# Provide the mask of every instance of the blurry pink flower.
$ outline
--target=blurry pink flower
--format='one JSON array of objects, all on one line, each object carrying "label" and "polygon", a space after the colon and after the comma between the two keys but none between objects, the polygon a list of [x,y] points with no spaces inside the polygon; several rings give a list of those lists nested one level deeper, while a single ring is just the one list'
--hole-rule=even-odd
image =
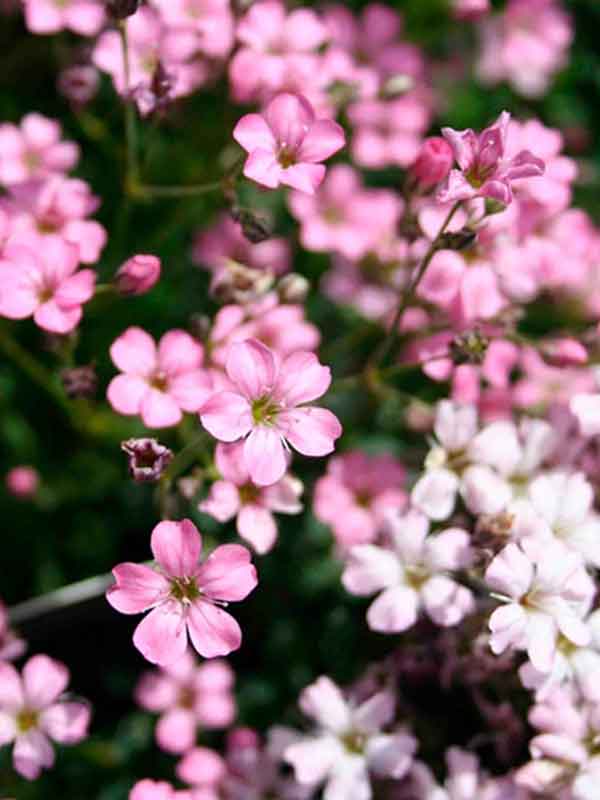
[{"label": "blurry pink flower", "polygon": [[175,796],[174,790],[170,783],[162,781],[155,781],[148,779],[143,779],[135,784],[129,795],[129,800],[174,800]]},{"label": "blurry pink flower", "polygon": [[577,419],[582,435],[588,437],[595,436],[600,434],[600,394],[596,393],[581,393],[573,396],[569,405],[571,411]]},{"label": "blurry pink flower", "polygon": [[197,412],[212,392],[212,384],[206,370],[202,369],[204,349],[191,335],[182,330],[171,330],[162,337],[157,346],[153,338],[141,328],[131,326],[111,345],[110,352],[114,365],[124,373],[113,378],[107,389],[108,400],[116,411],[125,415],[140,415],[145,425],[151,428],[167,427],[178,424],[182,418],[182,412]]},{"label": "blurry pink flower", "polygon": [[193,787],[191,794],[191,800],[219,800],[220,794],[218,790],[219,785],[226,776],[226,765],[222,757],[215,751],[205,747],[196,747],[188,751],[176,766],[176,773],[178,778]]},{"label": "blurry pink flower", "polygon": [[60,71],[57,81],[57,90],[72,103],[75,107],[81,107],[90,102],[97,92],[100,84],[100,76],[98,71],[95,67],[85,64],[75,64]]},{"label": "blurry pink flower", "polygon": [[283,93],[276,96],[267,106],[263,114],[249,114],[239,119],[232,136],[249,154],[243,170],[245,176],[269,188],[275,188],[281,184],[312,194],[325,177],[325,168],[321,163],[343,147],[345,143],[344,130],[335,122],[328,119],[316,119],[314,110],[304,97],[287,93]]},{"label": "blurry pink flower", "polygon": [[451,146],[460,169],[451,171],[438,192],[438,200],[445,203],[471,199],[475,197],[486,197],[507,205],[513,200],[511,181],[543,175],[545,167],[544,162],[525,149],[509,159],[505,158],[506,138],[511,115],[505,110],[494,124],[477,135],[472,129],[457,131],[450,128],[442,128],[442,134]]},{"label": "blurry pink flower", "polygon": [[195,37],[194,45],[198,52],[212,59],[225,59],[229,54],[234,42],[235,21],[229,0],[153,0],[153,5],[158,8],[165,23],[174,32],[167,34],[166,41],[167,48],[171,44],[170,37],[175,36],[175,46],[180,40],[176,31],[185,31],[188,38]]},{"label": "blurry pink flower", "polygon": [[122,295],[139,295],[144,294],[152,289],[159,280],[161,272],[161,262],[159,258],[153,255],[138,254],[128,259],[118,270],[115,276],[115,285],[118,292]]},{"label": "blurry pink flower", "polygon": [[429,524],[427,518],[418,512],[409,510],[404,516],[389,517],[387,531],[390,546],[359,545],[352,548],[341,580],[350,593],[364,596],[380,593],[367,612],[367,621],[371,629],[384,633],[398,633],[414,625],[422,607],[435,623],[442,626],[454,626],[475,608],[471,591],[458,583],[447,573],[468,567],[472,560],[468,532],[454,527],[428,537]]},{"label": "blurry pink flower", "polygon": [[183,753],[195,746],[197,730],[229,727],[235,716],[236,708],[232,691],[235,674],[226,662],[218,659],[199,665],[191,653],[185,652],[181,658],[159,671],[145,673],[136,687],[135,696],[139,705],[146,710],[161,713],[155,731],[156,741],[163,750],[173,753]]},{"label": "blurry pink flower", "polygon": [[237,516],[237,529],[239,536],[250,543],[259,554],[263,554],[272,549],[277,538],[277,526],[273,513],[297,514],[301,512],[303,507],[299,499],[303,489],[302,483],[288,472],[277,483],[261,488],[252,483],[244,461],[244,442],[236,442],[228,444],[219,442],[215,452],[215,463],[223,478],[212,483],[209,495],[197,508],[212,516],[220,522],[226,522]]},{"label": "blurry pink flower", "polygon": [[61,126],[57,121],[32,112],[23,117],[19,126],[8,123],[0,124],[0,184],[9,185],[31,179],[45,178],[53,174],[66,172],[75,166],[79,156],[79,148],[74,142],[61,140]]},{"label": "blurry pink flower", "polygon": [[150,661],[161,666],[174,663],[186,652],[188,635],[198,653],[207,659],[226,655],[240,647],[242,637],[239,625],[222,607],[230,602],[243,600],[257,586],[257,575],[248,550],[238,545],[225,545],[217,547],[203,564],[199,564],[202,544],[201,535],[191,521],[163,521],[154,528],[151,539],[151,548],[159,570],[133,563],[123,563],[112,569],[117,583],[107,591],[107,600],[118,611],[129,615],[151,611],[137,626],[133,639],[134,645]]},{"label": "blurry pink flower", "polygon": [[46,237],[43,247],[34,249],[16,243],[7,245],[0,259],[0,315],[12,319],[22,319],[32,316],[37,325],[47,331],[62,334],[72,331],[80,322],[82,315],[82,305],[91,299],[94,293],[96,275],[91,269],[77,270],[79,260],[77,247],[56,236]]},{"label": "blurry pink flower", "polygon": [[26,25],[31,32],[38,34],[53,34],[62,30],[67,29],[84,36],[93,36],[97,34],[105,22],[105,4],[97,0],[23,0]]},{"label": "blurry pink flower", "polygon": [[485,582],[506,604],[496,609],[490,617],[489,625],[491,632],[490,644],[494,654],[500,654],[508,648],[526,651],[534,667],[541,672],[549,672],[553,665],[559,633],[578,647],[587,645],[590,640],[590,633],[582,618],[589,609],[595,591],[593,582],[585,570],[580,558],[558,541],[525,551],[514,543],[508,544],[494,559],[486,570]]},{"label": "blurry pink flower", "polygon": [[63,664],[44,655],[35,655],[24,664],[21,676],[10,663],[0,663],[0,747],[14,741],[13,764],[16,771],[29,780],[37,779],[43,769],[52,767],[54,763],[54,752],[50,740],[63,744],[76,744],[86,737],[90,718],[90,708],[85,702],[69,701],[62,697],[69,681],[69,672]]},{"label": "blurry pink flower", "polygon": [[321,677],[301,692],[299,703],[301,710],[316,722],[316,729],[285,748],[284,759],[294,767],[296,780],[301,784],[315,786],[325,783],[325,796],[328,800],[348,800],[352,798],[372,800],[370,773],[383,777],[401,779],[409,770],[417,745],[416,739],[407,731],[401,728],[385,733],[381,730],[391,724],[395,716],[395,697],[390,691],[380,691],[359,704],[345,699],[340,689],[327,677]]},{"label": "blurry pink flower", "polygon": [[9,626],[9,620],[7,611],[2,601],[0,599],[0,662],[14,660],[20,658],[27,649],[26,642],[18,637],[14,631]]},{"label": "blurry pink flower", "polygon": [[21,465],[11,469],[5,476],[5,484],[8,491],[14,496],[20,499],[30,499],[36,494],[39,484],[39,474],[36,469],[30,466]]},{"label": "blurry pink flower", "polygon": [[202,424],[214,437],[222,441],[231,442],[244,438],[244,462],[252,481],[260,486],[272,485],[282,479],[287,469],[286,446],[287,442],[305,456],[324,456],[333,451],[335,441],[343,432],[336,416],[325,408],[305,405],[326,393],[331,381],[330,369],[321,365],[313,353],[297,352],[280,361],[276,354],[257,340],[251,339],[230,345],[226,366],[227,374],[235,389],[214,394],[199,411]]},{"label": "blurry pink flower", "polygon": [[472,21],[479,19],[487,15],[491,11],[490,0],[452,0],[452,12],[455,19]]},{"label": "blurry pink flower", "polygon": [[314,490],[314,515],[321,521],[331,526],[337,543],[343,547],[373,542],[380,532],[389,512],[402,510],[407,502],[407,495],[403,488],[406,478],[406,472],[402,464],[390,455],[370,456],[361,451],[355,450],[332,458],[328,461],[327,473],[316,482]]},{"label": "blurry pink flower", "polygon": [[411,172],[421,188],[426,190],[441,182],[448,174],[453,164],[454,156],[452,149],[446,140],[441,137],[430,137],[425,139],[411,168]]}]

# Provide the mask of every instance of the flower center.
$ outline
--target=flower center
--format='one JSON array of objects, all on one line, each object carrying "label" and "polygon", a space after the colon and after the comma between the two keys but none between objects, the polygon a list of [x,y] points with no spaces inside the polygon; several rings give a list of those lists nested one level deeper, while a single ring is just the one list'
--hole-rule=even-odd
[{"label": "flower center", "polygon": [[273,400],[270,396],[267,395],[252,401],[252,414],[254,422],[258,424],[273,425],[280,408]]},{"label": "flower center", "polygon": [[36,727],[38,720],[38,712],[24,708],[18,715],[16,721],[17,727],[20,732],[24,733]]},{"label": "flower center", "polygon": [[284,168],[288,168],[296,163],[296,159],[295,154],[292,149],[286,146],[287,145],[282,145],[279,150],[278,157],[279,164]]},{"label": "flower center", "polygon": [[362,754],[367,741],[367,736],[363,733],[356,731],[350,731],[343,736],[341,740],[346,751],[352,754]]},{"label": "flower center", "polygon": [[249,483],[238,488],[240,500],[242,505],[253,503],[259,498],[260,494],[260,488],[251,483]]},{"label": "flower center", "polygon": [[151,387],[161,392],[166,392],[168,388],[168,381],[167,376],[162,372],[158,371],[154,373],[150,381]]},{"label": "flower center", "polygon": [[195,703],[196,697],[195,693],[192,688],[187,687],[183,687],[180,692],[178,699],[178,704],[181,708],[188,709],[193,709]]},{"label": "flower center", "polygon": [[198,587],[195,578],[191,577],[185,577],[181,578],[172,578],[171,583],[170,596],[177,601],[181,603],[191,603],[202,595],[202,593]]}]

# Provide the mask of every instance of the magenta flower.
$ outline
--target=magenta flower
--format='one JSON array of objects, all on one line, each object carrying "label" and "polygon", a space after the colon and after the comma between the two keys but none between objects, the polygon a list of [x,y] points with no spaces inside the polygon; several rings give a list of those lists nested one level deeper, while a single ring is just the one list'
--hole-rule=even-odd
[{"label": "magenta flower", "polygon": [[321,365],[314,353],[296,352],[281,361],[274,352],[255,339],[231,344],[226,364],[226,372],[234,387],[232,391],[218,392],[205,403],[200,412],[201,423],[214,437],[222,441],[231,442],[245,438],[243,454],[245,465],[253,482],[260,486],[274,484],[283,477],[287,469],[286,442],[305,456],[324,456],[333,451],[335,441],[343,431],[336,416],[327,409],[304,405],[321,396],[327,391],[331,381],[330,368]]},{"label": "magenta flower", "polygon": [[313,194],[325,176],[325,167],[321,163],[343,147],[345,143],[344,130],[335,122],[328,119],[316,119],[314,109],[304,97],[287,93],[278,94],[267,106],[263,114],[249,114],[242,117],[234,129],[233,137],[249,154],[243,170],[245,176],[269,188],[275,188],[282,184]]},{"label": "magenta flower", "polygon": [[45,239],[43,248],[34,250],[18,244],[11,244],[6,247],[0,260],[0,315],[12,319],[22,319],[32,316],[38,326],[50,332],[64,334],[73,330],[82,318],[82,304],[90,300],[94,293],[96,275],[92,270],[86,269],[78,271],[79,255],[77,247],[56,236],[50,236]]},{"label": "magenta flower", "polygon": [[438,201],[444,203],[471,199],[475,197],[487,197],[508,206],[513,197],[511,186],[512,181],[543,175],[545,168],[544,162],[527,150],[522,150],[509,159],[505,156],[507,134],[511,116],[505,110],[494,124],[477,135],[472,129],[457,131],[450,128],[443,128],[442,133],[453,149],[454,155],[460,169],[452,169],[438,193]]},{"label": "magenta flower", "polygon": [[144,424],[151,428],[168,427],[180,423],[183,411],[194,412],[199,410],[211,392],[211,381],[205,370],[201,368],[204,354],[203,347],[191,336],[183,330],[171,330],[162,337],[157,347],[152,337],[140,327],[130,327],[111,345],[110,352],[113,363],[124,373],[115,377],[108,386],[107,395],[109,402],[116,411],[125,415],[141,415]]},{"label": "magenta flower", "polygon": [[54,763],[54,753],[50,740],[63,744],[76,744],[86,736],[90,718],[90,709],[87,703],[79,701],[68,701],[62,698],[69,681],[69,672],[63,664],[44,655],[36,655],[29,659],[23,668],[21,676],[10,663],[0,663],[0,747],[14,741],[13,764],[16,771],[29,780],[36,780],[43,768],[51,768]]},{"label": "magenta flower", "polygon": [[133,636],[134,645],[150,662],[163,666],[175,662],[186,652],[188,636],[197,652],[205,658],[224,656],[240,647],[242,636],[238,623],[223,608],[228,602],[244,600],[257,584],[257,575],[248,550],[240,545],[225,545],[217,547],[203,564],[199,564],[202,542],[200,533],[190,520],[163,521],[153,529],[150,545],[159,569],[133,563],[123,563],[112,569],[117,583],[107,591],[107,600],[118,611],[129,615],[151,611],[138,625]]}]

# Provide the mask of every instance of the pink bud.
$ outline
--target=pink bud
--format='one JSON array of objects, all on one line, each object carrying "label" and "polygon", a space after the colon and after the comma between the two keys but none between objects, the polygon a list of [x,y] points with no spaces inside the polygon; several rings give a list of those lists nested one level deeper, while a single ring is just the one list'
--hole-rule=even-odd
[{"label": "pink bud", "polygon": [[231,730],[227,737],[227,748],[229,752],[244,749],[250,749],[257,750],[260,746],[260,740],[257,733],[253,729],[245,727],[241,727]]},{"label": "pink bud", "polygon": [[145,294],[156,284],[160,277],[161,263],[157,256],[138,254],[127,260],[118,270],[115,277],[115,285],[118,292],[124,296]]},{"label": "pink bud", "polygon": [[484,16],[490,12],[490,5],[489,0],[453,0],[453,15],[456,19],[473,21]]},{"label": "pink bud", "polygon": [[588,355],[584,346],[576,340],[571,338],[562,338],[549,341],[542,344],[541,350],[545,360],[554,366],[561,367],[576,366],[587,363]]},{"label": "pink bud", "polygon": [[33,467],[21,465],[13,468],[7,474],[5,478],[5,483],[8,490],[12,495],[20,499],[29,499],[35,495],[39,484],[39,476],[37,472]]},{"label": "pink bud", "polygon": [[440,137],[430,137],[423,142],[417,158],[412,167],[412,173],[422,188],[427,189],[442,181],[448,174],[452,166],[454,158],[452,149],[446,140]]}]

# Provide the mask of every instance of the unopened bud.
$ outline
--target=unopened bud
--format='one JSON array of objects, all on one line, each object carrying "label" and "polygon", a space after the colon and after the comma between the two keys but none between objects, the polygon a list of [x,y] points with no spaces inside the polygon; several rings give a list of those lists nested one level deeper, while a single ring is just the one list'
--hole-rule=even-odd
[{"label": "unopened bud", "polygon": [[58,91],[73,104],[78,107],[82,107],[88,103],[95,95],[98,89],[100,80],[98,70],[94,67],[90,65],[76,65],[66,68],[59,74],[57,84]]},{"label": "unopened bud", "polygon": [[491,9],[489,0],[453,0],[452,7],[453,15],[457,20],[473,21],[481,18],[489,13]]},{"label": "unopened bud", "polygon": [[410,91],[414,88],[414,79],[410,75],[399,73],[392,76],[385,81],[381,93],[384,98],[391,99],[403,95]]},{"label": "unopened bud", "polygon": [[240,224],[243,234],[247,240],[254,244],[260,243],[268,239],[272,236],[272,227],[270,221],[264,217],[249,209],[245,209],[237,207],[233,207],[230,212],[233,219]]},{"label": "unopened bud", "polygon": [[418,155],[411,169],[412,174],[421,188],[428,189],[439,183],[448,175],[454,160],[453,150],[447,141],[441,137],[428,137],[422,144]]},{"label": "unopened bud", "polygon": [[229,259],[225,265],[214,273],[210,288],[211,295],[219,302],[228,303],[237,303],[242,304],[255,301],[267,292],[273,284],[273,275],[263,270],[251,268]]},{"label": "unopened bud", "polygon": [[138,254],[129,259],[120,267],[115,276],[114,282],[117,290],[123,296],[143,295],[155,286],[160,277],[161,269],[161,260],[155,256]]},{"label": "unopened bud", "polygon": [[446,249],[458,251],[468,250],[476,241],[477,233],[469,228],[466,228],[457,232],[448,232],[443,234],[439,237],[438,244],[439,249]]},{"label": "unopened bud", "polygon": [[489,216],[501,213],[506,210],[506,205],[500,201],[486,196],[485,201],[485,215]]},{"label": "unopened bud", "polygon": [[586,348],[578,341],[574,339],[565,337],[564,338],[543,342],[540,349],[545,360],[554,366],[561,367],[579,366],[587,363],[588,359],[588,354]]},{"label": "unopened bud", "polygon": [[136,13],[140,4],[140,0],[106,0],[107,11],[114,19],[124,19]]},{"label": "unopened bud", "polygon": [[304,276],[297,273],[290,273],[281,278],[277,286],[277,291],[281,302],[285,304],[296,304],[304,302],[310,289],[310,283]]},{"label": "unopened bud", "polygon": [[489,340],[478,329],[456,336],[450,345],[450,355],[454,364],[458,365],[465,364],[480,364],[484,359],[487,351]]},{"label": "unopened bud", "polygon": [[190,316],[188,324],[188,329],[193,337],[201,342],[205,342],[208,340],[212,325],[211,319],[206,314],[195,313]]},{"label": "unopened bud", "polygon": [[173,458],[173,452],[153,438],[146,437],[138,439],[130,439],[121,443],[121,448],[129,457],[128,467],[131,477],[137,482],[157,482]]},{"label": "unopened bud", "polygon": [[98,381],[94,366],[91,364],[83,366],[63,369],[60,373],[60,377],[66,394],[70,399],[81,398],[92,398],[96,394]]}]

